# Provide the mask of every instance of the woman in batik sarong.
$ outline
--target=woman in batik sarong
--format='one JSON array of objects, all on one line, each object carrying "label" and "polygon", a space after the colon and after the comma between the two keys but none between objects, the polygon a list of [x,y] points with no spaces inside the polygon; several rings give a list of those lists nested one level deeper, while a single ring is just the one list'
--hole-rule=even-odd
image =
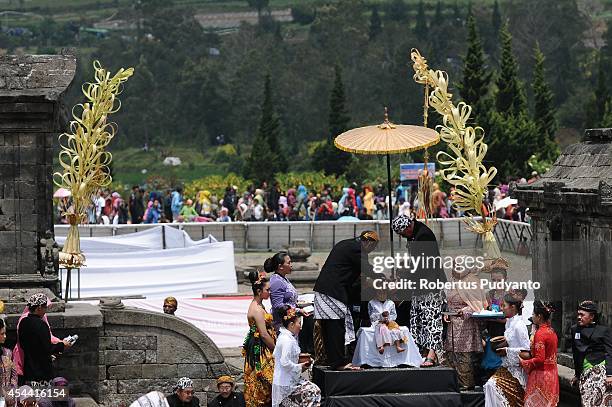
[{"label": "woman in batik sarong", "polygon": [[244,382],[245,388],[244,395],[247,407],[266,407],[271,405],[272,387],[272,379],[274,371],[274,363],[273,354],[276,338],[273,326],[273,317],[264,308],[262,301],[270,297],[270,285],[264,271],[260,272],[252,271],[249,275],[254,296],[247,314],[249,329],[243,345],[243,354],[245,358],[244,371]]},{"label": "woman in batik sarong", "polygon": [[275,363],[272,390],[272,407],[320,407],[321,393],[318,386],[302,377],[302,373],[310,367],[311,360],[300,363],[300,349],[297,338],[301,329],[301,317],[295,309],[285,305],[279,312],[282,319],[282,324],[274,352]]},{"label": "woman in batik sarong", "polygon": [[578,383],[583,407],[591,407],[608,406],[612,405],[612,329],[603,325],[599,324],[599,317],[596,304],[592,301],[583,301],[579,306],[577,311],[578,317],[578,324],[572,327],[571,331],[573,356],[574,360],[575,376],[571,382]]},{"label": "woman in batik sarong", "polygon": [[527,386],[525,392],[525,407],[556,407],[559,401],[559,387],[557,363],[557,353],[558,339],[550,323],[552,308],[549,304],[545,304],[540,301],[535,301],[532,319],[534,324],[538,327],[532,341],[530,358],[520,361],[521,365],[528,375]]},{"label": "woman in batik sarong", "polygon": [[482,311],[488,304],[486,293],[480,287],[480,281],[475,274],[476,269],[465,267],[467,256],[460,256],[455,259],[452,274],[454,288],[446,291],[448,310],[456,314],[452,316],[444,316],[444,322],[447,323],[446,336],[444,343],[445,357],[445,364],[456,370],[460,385],[462,390],[473,389],[475,385],[474,364],[478,354],[483,352],[479,321],[473,318],[471,314]]},{"label": "woman in batik sarong", "polygon": [[502,310],[506,318],[504,337],[504,346],[497,348],[497,353],[502,357],[502,366],[496,370],[492,377],[487,381],[484,387],[485,399],[485,407],[522,407],[524,403],[525,388],[527,379],[526,372],[521,368],[519,354],[523,351],[530,351],[530,342],[527,328],[521,317],[522,301],[511,294],[506,294],[502,303]]}]

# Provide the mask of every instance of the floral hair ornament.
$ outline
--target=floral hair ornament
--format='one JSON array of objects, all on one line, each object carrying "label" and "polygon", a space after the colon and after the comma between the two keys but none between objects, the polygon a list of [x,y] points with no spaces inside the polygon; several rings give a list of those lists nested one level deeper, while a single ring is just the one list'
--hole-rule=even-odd
[{"label": "floral hair ornament", "polygon": [[265,271],[260,270],[258,273],[258,278],[255,282],[255,284],[261,284],[263,279],[267,279],[265,278],[267,277]]},{"label": "floral hair ornament", "polygon": [[290,308],[287,310],[287,314],[282,318],[287,321],[294,319],[297,315],[296,310],[295,308]]},{"label": "floral hair ornament", "polygon": [[555,310],[551,303],[547,302],[543,302],[543,306],[546,311],[551,314],[555,312]]}]

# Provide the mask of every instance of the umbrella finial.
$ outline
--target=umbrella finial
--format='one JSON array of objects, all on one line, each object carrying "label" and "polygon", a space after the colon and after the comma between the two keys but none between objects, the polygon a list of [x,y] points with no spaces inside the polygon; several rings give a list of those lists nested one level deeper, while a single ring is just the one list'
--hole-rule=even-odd
[{"label": "umbrella finial", "polygon": [[384,120],[382,124],[378,126],[379,128],[384,130],[397,128],[396,127],[396,126],[392,124],[389,120],[388,111],[388,109],[385,105],[384,110]]}]

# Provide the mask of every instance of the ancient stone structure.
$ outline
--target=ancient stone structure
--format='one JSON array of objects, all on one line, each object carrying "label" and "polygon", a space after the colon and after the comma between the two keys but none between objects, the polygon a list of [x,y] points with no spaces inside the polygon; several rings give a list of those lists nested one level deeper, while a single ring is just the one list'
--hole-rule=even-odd
[{"label": "ancient stone structure", "polygon": [[54,364],[55,373],[70,380],[71,395],[88,394],[103,405],[117,407],[122,400],[129,404],[139,396],[155,389],[170,393],[172,386],[181,375],[189,376],[194,379],[196,391],[205,406],[208,392],[216,391],[215,378],[230,371],[216,345],[202,332],[190,324],[176,317],[124,307],[120,300],[103,300],[99,307],[88,304],[66,304],[55,296],[59,294],[58,275],[53,240],[52,179],[53,145],[59,133],[59,114],[61,97],[71,82],[76,68],[76,59],[72,53],[54,56],[0,56],[0,299],[5,302],[8,332],[6,344],[10,349],[16,342],[16,326],[27,299],[33,293],[44,292],[54,300],[47,315],[53,334],[59,338],[78,333],[79,339],[73,348],[58,357]]},{"label": "ancient stone structure", "polygon": [[44,275],[45,266],[38,247],[47,230],[53,231],[53,220],[52,201],[53,186],[52,182],[53,144],[59,132],[60,99],[72,81],[76,68],[76,57],[68,51],[64,55],[52,56],[0,56],[0,259],[0,284],[4,287],[45,287],[57,292],[57,273]]},{"label": "ancient stone structure", "polygon": [[100,331],[99,344],[99,401],[107,406],[117,406],[122,401],[129,404],[145,392],[156,389],[170,394],[179,377],[187,376],[193,379],[196,396],[201,400],[201,405],[206,405],[208,397],[213,397],[216,393],[216,377],[229,373],[229,369],[216,345],[205,335],[192,325],[177,317],[132,308],[110,307],[101,308],[104,319],[104,328]]},{"label": "ancient stone structure", "polygon": [[603,314],[603,322],[612,323],[612,129],[586,129],[584,140],[565,149],[549,172],[530,185],[520,185],[514,193],[521,204],[527,206],[532,219],[533,245],[532,249],[533,279],[542,283],[542,288],[535,296],[557,302],[558,314],[561,318],[556,318],[557,328],[563,339],[569,332],[569,327],[575,323],[575,309],[580,300],[589,299],[597,301]]}]

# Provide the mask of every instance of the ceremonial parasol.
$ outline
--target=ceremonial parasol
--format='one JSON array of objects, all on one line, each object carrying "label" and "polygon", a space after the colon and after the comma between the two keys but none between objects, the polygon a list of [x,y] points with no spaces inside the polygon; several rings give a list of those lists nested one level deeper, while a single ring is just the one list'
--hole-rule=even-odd
[{"label": "ceremonial parasol", "polygon": [[71,196],[71,191],[65,188],[59,188],[53,195],[54,198],[63,198]]},{"label": "ceremonial parasol", "polygon": [[413,125],[396,125],[390,122],[388,114],[386,107],[383,124],[356,128],[343,133],[335,138],[334,145],[344,151],[358,154],[381,155],[386,155],[389,199],[388,206],[391,252],[393,256],[393,231],[391,226],[393,218],[392,213],[391,190],[392,192],[390,161],[390,154],[406,153],[426,148],[436,144],[440,141],[440,135],[434,130],[426,127]]}]

